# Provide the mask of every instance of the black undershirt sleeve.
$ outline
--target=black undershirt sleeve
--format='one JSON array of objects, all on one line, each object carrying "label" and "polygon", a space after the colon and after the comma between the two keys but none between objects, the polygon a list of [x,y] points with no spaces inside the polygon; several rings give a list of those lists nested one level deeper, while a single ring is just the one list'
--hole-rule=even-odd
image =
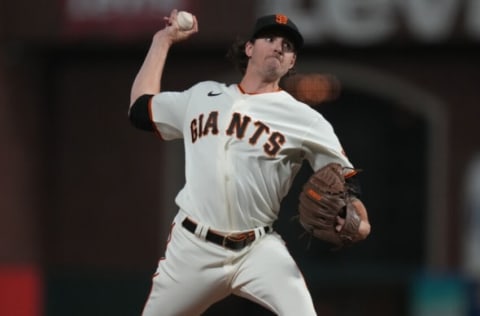
[{"label": "black undershirt sleeve", "polygon": [[149,103],[153,95],[146,94],[141,96],[136,100],[132,106],[129,111],[129,119],[133,126],[139,129],[147,131],[155,131],[153,123],[150,119],[149,112]]}]

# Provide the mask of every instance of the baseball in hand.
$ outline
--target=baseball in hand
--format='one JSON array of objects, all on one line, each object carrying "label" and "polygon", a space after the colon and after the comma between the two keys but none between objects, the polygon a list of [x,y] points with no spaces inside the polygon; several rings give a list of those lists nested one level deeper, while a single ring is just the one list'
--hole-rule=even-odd
[{"label": "baseball in hand", "polygon": [[180,30],[183,31],[187,31],[193,28],[194,23],[194,19],[192,14],[188,12],[184,11],[179,11],[177,15],[177,22]]}]

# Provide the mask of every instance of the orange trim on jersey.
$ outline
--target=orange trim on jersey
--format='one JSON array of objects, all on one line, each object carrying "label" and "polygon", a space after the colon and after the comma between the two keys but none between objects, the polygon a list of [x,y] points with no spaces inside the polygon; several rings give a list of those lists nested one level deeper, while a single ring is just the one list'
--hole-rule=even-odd
[{"label": "orange trim on jersey", "polygon": [[[259,92],[249,93],[244,90],[240,84],[237,84],[238,89],[239,89],[242,94],[253,95],[255,95],[265,93],[270,93],[268,92]],[[283,89],[279,87],[276,91],[272,91],[275,92],[282,91]]]},{"label": "orange trim on jersey", "polygon": [[353,170],[348,173],[344,175],[344,178],[347,179],[352,177],[356,175],[358,172],[357,170]]},{"label": "orange trim on jersey", "polygon": [[163,142],[164,140],[164,139],[161,134],[156,125],[154,122],[153,117],[152,104],[153,100],[153,96],[149,98],[148,105],[148,111],[150,120],[155,133]]}]

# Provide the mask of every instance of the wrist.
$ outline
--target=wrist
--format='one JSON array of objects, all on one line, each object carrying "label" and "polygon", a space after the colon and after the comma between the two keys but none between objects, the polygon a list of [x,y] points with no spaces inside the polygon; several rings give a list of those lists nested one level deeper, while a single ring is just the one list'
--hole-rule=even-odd
[{"label": "wrist", "polygon": [[173,38],[170,35],[167,30],[168,29],[164,29],[157,31],[154,35],[152,40],[152,44],[163,48],[168,49],[174,42]]},{"label": "wrist", "polygon": [[367,221],[362,220],[360,223],[358,231],[359,240],[362,240],[367,238],[371,231],[371,226],[369,222]]}]

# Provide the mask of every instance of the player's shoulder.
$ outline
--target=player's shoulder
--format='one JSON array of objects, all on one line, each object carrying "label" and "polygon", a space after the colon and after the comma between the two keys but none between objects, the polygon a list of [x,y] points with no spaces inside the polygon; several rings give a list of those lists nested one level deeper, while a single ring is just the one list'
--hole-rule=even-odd
[{"label": "player's shoulder", "polygon": [[302,121],[307,126],[330,126],[331,124],[316,108],[309,105],[296,99],[292,95],[285,91],[282,91],[283,97],[288,104],[289,111],[295,114],[296,119]]},{"label": "player's shoulder", "polygon": [[199,82],[190,88],[190,92],[194,95],[200,97],[216,97],[222,95],[232,95],[236,91],[235,84],[229,84],[216,81],[211,80],[207,81],[203,81]]},{"label": "player's shoulder", "polygon": [[305,103],[300,101],[292,96],[291,94],[284,90],[282,90],[281,93],[282,97],[292,107],[298,111],[303,112],[307,115],[310,116],[314,116],[321,115],[318,111],[311,106]]},{"label": "player's shoulder", "polygon": [[217,89],[221,89],[221,90],[225,89],[226,85],[225,83],[220,82],[212,80],[205,80],[207,81],[203,81],[199,82],[192,86],[192,89],[205,90]]}]

